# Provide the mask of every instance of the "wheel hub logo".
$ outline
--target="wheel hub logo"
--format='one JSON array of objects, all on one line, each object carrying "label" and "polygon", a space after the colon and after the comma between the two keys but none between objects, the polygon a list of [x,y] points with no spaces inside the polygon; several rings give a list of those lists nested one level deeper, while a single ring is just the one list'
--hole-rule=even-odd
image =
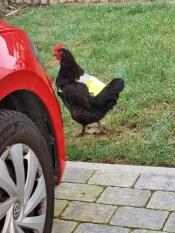
[{"label": "wheel hub logo", "polygon": [[14,206],[13,211],[13,215],[15,219],[18,219],[20,215],[21,211],[21,208],[19,203],[16,203]]}]

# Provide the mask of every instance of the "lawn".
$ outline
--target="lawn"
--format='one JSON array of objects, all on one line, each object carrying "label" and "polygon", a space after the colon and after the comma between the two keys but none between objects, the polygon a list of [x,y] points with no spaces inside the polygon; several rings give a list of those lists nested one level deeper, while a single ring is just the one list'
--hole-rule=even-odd
[{"label": "lawn", "polygon": [[70,5],[60,5],[30,10],[23,14],[7,20],[9,22],[21,27],[26,30],[37,47],[44,64],[51,76],[55,78],[59,69],[59,65],[51,55],[53,48],[57,42],[61,42],[72,51],[80,65],[86,70],[86,72],[95,76],[106,83],[118,75],[122,76],[125,80],[126,86],[119,99],[118,104],[103,120],[103,125],[104,123],[110,132],[108,136],[90,135],[83,137],[77,137],[81,127],[71,119],[70,113],[61,104],[63,115],[68,159],[95,162],[102,162],[147,165],[164,166],[175,166],[175,4],[164,2],[157,2],[155,3],[118,4]]}]

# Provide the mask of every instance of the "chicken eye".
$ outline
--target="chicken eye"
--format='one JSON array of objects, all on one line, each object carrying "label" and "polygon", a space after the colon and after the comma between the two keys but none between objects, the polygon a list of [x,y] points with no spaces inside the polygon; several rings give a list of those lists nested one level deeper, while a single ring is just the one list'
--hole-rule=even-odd
[{"label": "chicken eye", "polygon": [[58,53],[61,54],[64,52],[60,50],[59,51],[58,49]]}]

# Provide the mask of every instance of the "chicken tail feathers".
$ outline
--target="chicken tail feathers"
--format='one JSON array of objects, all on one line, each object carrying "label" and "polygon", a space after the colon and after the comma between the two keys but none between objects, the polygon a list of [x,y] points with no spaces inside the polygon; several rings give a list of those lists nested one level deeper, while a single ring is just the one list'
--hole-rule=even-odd
[{"label": "chicken tail feathers", "polygon": [[115,78],[117,79],[113,79],[110,83],[106,85],[103,89],[97,96],[93,98],[93,104],[98,107],[101,108],[102,111],[107,111],[113,107],[116,103],[120,93],[124,88],[124,80],[121,78]]},{"label": "chicken tail feathers", "polygon": [[101,93],[103,97],[104,96],[107,95],[107,96],[110,95],[109,98],[112,97],[117,98],[119,94],[124,88],[124,80],[121,78],[118,78],[114,79],[103,89]]}]

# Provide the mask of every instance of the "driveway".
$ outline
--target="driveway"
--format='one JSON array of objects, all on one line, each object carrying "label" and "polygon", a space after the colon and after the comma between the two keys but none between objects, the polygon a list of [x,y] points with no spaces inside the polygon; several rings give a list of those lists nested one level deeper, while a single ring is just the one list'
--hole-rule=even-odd
[{"label": "driveway", "polygon": [[52,233],[132,233],[146,233],[175,232],[175,168],[169,168],[147,167],[122,165],[97,164],[76,162],[67,162],[67,168],[61,185],[55,190],[55,214],[54,225]]}]

